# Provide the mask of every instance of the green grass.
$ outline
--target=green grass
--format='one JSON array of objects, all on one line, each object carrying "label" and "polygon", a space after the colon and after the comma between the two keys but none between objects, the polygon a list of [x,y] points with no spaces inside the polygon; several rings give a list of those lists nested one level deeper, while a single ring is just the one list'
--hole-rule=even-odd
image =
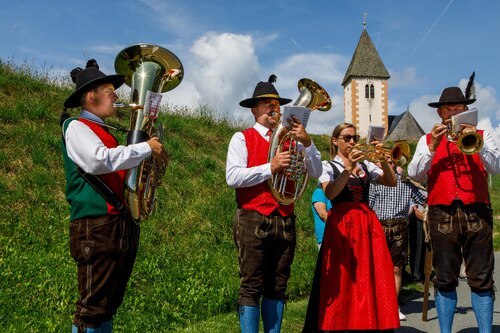
[{"label": "green grass", "polygon": [[[236,252],[232,238],[232,218],[236,207],[234,191],[225,184],[225,162],[228,144],[232,134],[241,127],[227,119],[216,119],[209,108],[201,107],[195,110],[177,108],[160,117],[165,127],[165,145],[171,156],[171,161],[159,190],[156,214],[142,224],[140,249],[124,302],[115,320],[115,332],[238,332],[235,308],[239,281]],[[42,73],[0,61],[0,192],[0,206],[2,213],[0,220],[0,330],[11,332],[58,332],[69,331],[74,302],[77,296],[76,268],[69,254],[69,207],[65,200],[65,182],[61,151],[59,116],[62,104],[71,91],[68,85],[55,82]],[[289,297],[284,324],[284,332],[299,332],[303,321],[317,253],[309,201],[314,185],[313,180],[296,206],[298,243],[289,286]],[[328,136],[312,136],[324,157],[328,158]],[[499,208],[500,176],[493,178],[492,202]],[[112,120],[126,127],[127,119],[123,116]],[[498,234],[500,221],[496,220],[496,248],[500,243]]]}]

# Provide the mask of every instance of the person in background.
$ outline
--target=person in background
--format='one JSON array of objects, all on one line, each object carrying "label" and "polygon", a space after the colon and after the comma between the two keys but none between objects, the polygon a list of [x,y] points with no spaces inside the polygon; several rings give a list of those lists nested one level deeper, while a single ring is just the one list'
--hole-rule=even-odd
[{"label": "person in background", "polygon": [[432,107],[437,108],[437,112],[443,123],[434,125],[431,132],[421,137],[417,145],[414,156],[408,167],[409,176],[419,182],[428,181],[428,216],[433,253],[435,301],[440,329],[444,333],[451,332],[457,300],[457,289],[462,258],[465,262],[467,282],[471,290],[471,303],[481,333],[492,332],[494,288],[493,274],[494,262],[492,230],[493,226],[492,210],[488,192],[487,173],[498,174],[500,171],[500,156],[499,151],[490,133],[482,130],[477,130],[475,126],[463,124],[463,133],[477,133],[484,142],[482,149],[477,154],[465,155],[458,147],[456,142],[447,139],[447,124],[453,116],[468,110],[467,106],[476,100],[466,98],[459,87],[447,87],[442,92],[438,102],[428,103]]},{"label": "person in background", "polygon": [[[250,108],[256,123],[250,128],[234,134],[229,144],[226,167],[226,181],[229,187],[235,189],[238,208],[233,221],[234,238],[238,253],[240,281],[238,309],[241,331],[245,333],[258,332],[261,313],[265,332],[280,332],[287,286],[296,245],[294,205],[281,205],[273,196],[268,185],[268,180],[275,174],[290,166],[291,158],[289,150],[278,152],[270,162],[268,158],[272,132],[279,124],[280,106],[289,103],[291,99],[281,98],[273,84],[276,76],[272,75],[268,82],[259,82],[256,86],[252,97],[240,102],[240,106]],[[316,148],[304,126],[295,116],[285,120],[289,125],[289,133],[299,141],[297,149],[304,152],[307,171],[312,177],[319,177],[322,169],[320,152]]]},{"label": "person in background", "polygon": [[[152,154],[166,160],[167,155],[157,138],[151,138],[146,142],[125,146],[118,145],[118,141],[109,131],[104,120],[116,114],[112,104],[118,99],[114,91],[124,83],[126,77],[119,75],[106,75],[99,70],[95,61],[90,59],[86,69],[77,68],[71,72],[77,87],[64,104],[65,108],[82,108],[79,118],[68,118],[63,123],[63,155],[66,178],[66,197],[70,207],[70,252],[77,265],[79,299],[77,300],[72,329],[72,333],[112,333],[112,320],[123,300],[127,284],[133,268],[138,248],[140,228],[133,220],[125,209],[124,194],[125,174],[126,170],[134,167]],[[88,182],[89,176],[108,188],[115,198],[105,197]]]},{"label": "person in background", "polygon": [[311,207],[314,219],[315,232],[315,236],[317,244],[319,249],[322,243],[325,226],[325,223],[327,219],[328,213],[331,208],[331,201],[326,197],[322,188],[318,186],[313,192],[311,200]]},{"label": "person in background", "polygon": [[[409,214],[409,264],[411,279],[415,282],[424,282],[425,249],[425,235],[423,226],[424,220],[424,212],[426,205],[422,205],[412,202]],[[412,179],[408,177],[408,181],[412,182],[419,190],[423,197],[427,198],[427,189],[421,184],[412,180]]]},{"label": "person in background", "polygon": [[380,222],[374,212],[368,207],[368,193],[370,181],[389,186],[396,186],[396,176],[384,157],[381,163],[382,169],[370,162],[361,160],[365,158],[362,152],[354,147],[359,140],[354,126],[348,123],[344,123],[335,127],[332,133],[330,145],[330,154],[331,160],[323,162],[323,172],[319,181],[328,199],[332,200],[332,208],[328,216],[323,240],[318,259],[303,332],[366,330],[392,330],[400,326],[392,261]]},{"label": "person in background", "polygon": [[[397,179],[397,183],[396,187],[391,187],[370,183],[369,200],[369,205],[376,214],[382,225],[394,268],[394,275],[396,287],[396,295],[399,297],[402,284],[402,272],[405,265],[408,254],[408,235],[409,213],[413,202],[420,204],[424,204],[425,198],[419,191],[417,187],[405,179],[403,181],[403,169],[395,164],[389,157],[386,162],[393,168]],[[399,310],[399,320],[406,320],[406,316]]]}]

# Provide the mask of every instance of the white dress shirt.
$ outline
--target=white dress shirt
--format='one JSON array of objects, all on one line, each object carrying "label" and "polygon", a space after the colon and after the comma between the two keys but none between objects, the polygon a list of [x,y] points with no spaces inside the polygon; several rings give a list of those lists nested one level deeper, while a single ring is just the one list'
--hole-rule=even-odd
[{"label": "white dress shirt", "polygon": [[[109,173],[119,170],[126,170],[137,166],[143,160],[151,155],[151,149],[148,143],[146,142],[125,146],[121,145],[114,148],[107,148],[100,139],[87,125],[80,121],[72,121],[68,126],[64,136],[65,140],[68,157],[78,166],[88,173],[97,175]],[[103,120],[86,110],[82,110],[80,117],[85,118],[91,121],[104,124]]]},{"label": "white dress shirt", "polygon": [[[318,184],[321,185],[326,182],[333,182],[335,178],[333,169],[329,161],[323,161],[323,170],[321,175],[318,180]],[[377,166],[373,163],[368,161],[364,161],[366,167],[369,174],[369,178],[370,182],[375,183],[380,175],[383,174],[383,170]],[[333,160],[340,163],[333,163],[341,173],[345,169],[344,167],[342,158],[337,155]],[[364,170],[358,161],[357,166],[360,170]],[[355,177],[352,174],[351,177]]]},{"label": "white dress shirt", "polygon": [[[435,152],[431,153],[427,145],[426,134],[420,138],[420,139],[417,145],[415,153],[411,161],[408,166],[408,175],[417,182],[423,182],[427,180],[427,173],[430,169]],[[483,130],[483,138],[484,142],[483,147],[478,153],[483,164],[487,172],[492,174],[496,174],[500,173],[500,156],[499,151],[493,138],[489,132]]]},{"label": "white dress shirt", "polygon": [[[246,146],[246,141],[243,132],[238,132],[233,135],[229,144],[226,165],[226,182],[230,188],[240,188],[253,186],[262,183],[272,177],[271,168],[271,163],[267,163],[262,165],[251,167],[247,167],[248,152]],[[306,148],[300,143],[298,145],[298,150],[305,150],[306,154],[305,160],[307,172],[314,178],[318,178],[322,173],[321,155],[312,141],[310,146]],[[267,134],[268,129],[259,123],[255,123],[253,128],[257,130],[260,135],[268,141],[270,138]]]}]

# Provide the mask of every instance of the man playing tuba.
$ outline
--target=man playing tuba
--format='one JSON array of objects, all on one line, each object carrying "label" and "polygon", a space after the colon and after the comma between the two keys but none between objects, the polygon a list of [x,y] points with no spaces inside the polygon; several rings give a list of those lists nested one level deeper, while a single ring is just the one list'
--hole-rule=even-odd
[{"label": "man playing tuba", "polygon": [[66,178],[66,197],[70,207],[70,252],[77,265],[79,298],[76,303],[72,333],[93,332],[107,333],[112,332],[112,319],[123,300],[125,289],[133,268],[138,247],[140,228],[133,220],[124,205],[124,185],[125,171],[137,165],[152,154],[161,158],[166,158],[166,154],[160,142],[155,137],[145,142],[121,147],[114,136],[109,132],[104,120],[116,113],[113,104],[117,98],[115,90],[124,83],[125,77],[121,75],[106,75],[99,70],[94,60],[90,60],[84,70],[78,68],[72,71],[73,80],[76,84],[76,89],[64,104],[65,108],[75,108],[81,106],[82,110],[79,117],[66,119],[62,125],[63,135],[63,155]]},{"label": "man playing tuba", "polygon": [[[284,306],[285,294],[296,245],[294,205],[282,205],[276,201],[269,188],[267,180],[273,175],[287,168],[291,161],[290,152],[286,151],[279,152],[268,162],[271,131],[279,125],[280,106],[289,103],[291,99],[281,98],[273,84],[273,74],[268,82],[259,82],[256,86],[252,97],[240,102],[240,106],[250,108],[255,118],[255,123],[253,127],[234,134],[229,144],[226,167],[226,179],[228,186],[235,189],[238,208],[234,220],[234,239],[238,252],[240,281],[238,308],[241,329],[243,333],[258,332],[259,319],[261,312],[265,332],[280,332]],[[307,172],[316,179],[321,173],[322,169],[320,152],[316,148],[301,122],[294,117],[290,121],[290,134],[299,140],[298,149],[305,151],[305,160]]]}]

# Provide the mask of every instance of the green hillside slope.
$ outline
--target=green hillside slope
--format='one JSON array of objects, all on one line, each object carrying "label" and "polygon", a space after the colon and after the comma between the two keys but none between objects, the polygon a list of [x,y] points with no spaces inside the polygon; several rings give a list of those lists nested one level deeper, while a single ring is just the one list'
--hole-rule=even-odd
[{"label": "green hillside slope", "polygon": [[[171,156],[171,161],[158,193],[157,211],[142,227],[139,255],[126,297],[115,322],[115,330],[125,332],[147,332],[164,331],[206,318],[218,313],[233,311],[236,304],[238,280],[237,259],[232,237],[232,218],[236,207],[234,191],[229,189],[225,182],[225,161],[229,140],[237,128],[228,121],[215,121],[209,111],[201,108],[195,115],[187,110],[177,110],[160,118],[165,127],[165,145]],[[64,197],[65,183],[61,152],[59,116],[63,102],[72,90],[68,88],[59,88],[42,75],[0,63],[0,204],[3,213],[0,219],[0,328],[16,332],[59,332],[68,330],[76,296],[76,270],[69,253],[69,209]],[[317,251],[313,237],[313,225],[308,203],[313,182],[297,207],[299,223],[298,228],[299,243],[289,290],[291,300],[308,294]],[[316,139],[326,152],[327,137]],[[127,127],[127,118],[113,120]]]}]

